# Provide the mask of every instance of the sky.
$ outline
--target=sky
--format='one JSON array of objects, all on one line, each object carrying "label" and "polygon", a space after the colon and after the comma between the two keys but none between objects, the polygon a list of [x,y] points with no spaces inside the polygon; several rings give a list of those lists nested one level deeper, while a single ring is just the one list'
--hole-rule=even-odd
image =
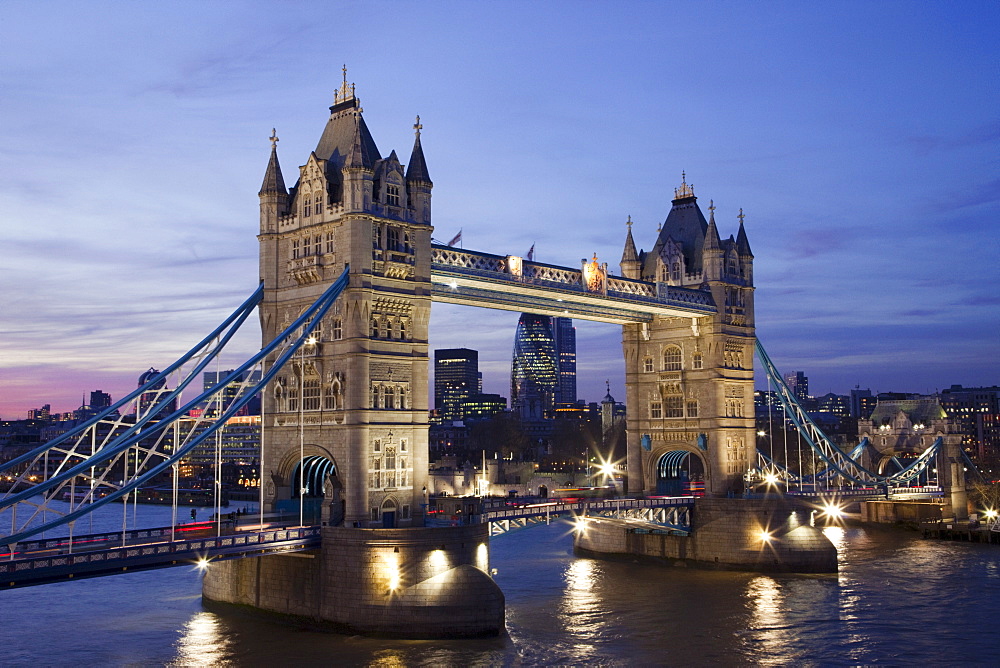
[{"label": "sky", "polygon": [[[269,154],[271,128],[277,128],[279,157],[289,186],[320,136],[345,63],[380,151],[408,157],[417,113],[433,189],[435,238],[447,241],[461,229],[465,249],[523,256],[533,244],[537,261],[574,267],[594,253],[617,272],[629,215],[637,245],[650,250],[684,170],[704,211],[713,199],[721,235],[735,234],[741,206],[755,259],[757,335],[780,370],[806,372],[812,395],[861,389],[928,393],[952,385],[1000,385],[1000,39],[1000,2],[434,2],[61,2],[9,0],[0,5],[0,171],[0,418],[15,419],[48,402],[56,412],[72,410],[94,389],[122,397],[145,369],[170,364],[240,304],[257,284],[258,193]],[[430,348],[467,347],[479,350],[485,391],[507,395],[516,313],[434,305]],[[624,390],[619,326],[577,322],[579,396],[590,401]],[[238,339],[247,357],[261,345],[257,329]]]}]

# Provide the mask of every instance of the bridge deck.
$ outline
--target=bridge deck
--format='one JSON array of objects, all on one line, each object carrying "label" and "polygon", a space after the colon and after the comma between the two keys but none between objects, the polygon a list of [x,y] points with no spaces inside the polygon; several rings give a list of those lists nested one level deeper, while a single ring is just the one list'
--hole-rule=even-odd
[{"label": "bridge deck", "polygon": [[238,530],[218,536],[212,535],[186,536],[170,541],[170,527],[127,532],[126,544],[122,545],[122,533],[85,535],[74,538],[71,546],[69,538],[50,539],[22,544],[16,553],[8,553],[0,563],[0,585],[7,588],[29,586],[74,579],[96,577],[127,572],[195,564],[204,559],[216,560],[294,552],[318,548],[320,544],[320,528],[316,526]]},{"label": "bridge deck", "polygon": [[582,269],[574,269],[437,245],[432,247],[431,281],[434,301],[574,318],[621,324],[651,321],[654,316],[685,317],[699,317],[716,313],[716,308],[709,293],[701,290],[668,286],[608,275],[601,283],[600,289],[587,288]]}]

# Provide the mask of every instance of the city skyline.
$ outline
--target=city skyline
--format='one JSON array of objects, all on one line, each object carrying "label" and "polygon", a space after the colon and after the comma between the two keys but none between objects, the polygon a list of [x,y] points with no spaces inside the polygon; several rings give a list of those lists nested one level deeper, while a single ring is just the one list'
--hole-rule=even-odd
[{"label": "city skyline", "polygon": [[[987,3],[878,6],[835,4],[820,8],[781,3],[764,7],[627,3],[622,5],[551,3],[540,7],[441,3],[418,7],[393,5],[373,42],[366,7],[317,5],[263,20],[268,4],[83,6],[57,2],[5,6],[8,32],[0,47],[8,137],[0,154],[8,179],[1,186],[0,418],[14,419],[47,402],[63,413],[98,387],[118,398],[132,389],[141,371],[170,363],[241,302],[257,284],[257,191],[266,166],[271,127],[277,128],[279,154],[289,182],[310,151],[345,64],[381,148],[407,153],[417,113],[434,190],[434,237],[446,241],[461,231],[466,249],[523,256],[534,245],[536,261],[572,266],[595,252],[617,274],[629,215],[637,246],[650,250],[684,170],[704,210],[713,199],[721,235],[735,234],[740,207],[754,254],[758,335],[782,371],[804,370],[813,395],[862,389],[915,392],[998,383],[997,245],[991,225],[1000,211],[995,33],[1000,9]],[[505,395],[517,313],[435,304],[429,347],[479,349],[485,391]],[[576,321],[579,397],[597,401],[607,380],[623,387],[620,327]],[[260,345],[256,330],[241,339],[248,356]],[[408,58],[419,64],[399,76]]]}]

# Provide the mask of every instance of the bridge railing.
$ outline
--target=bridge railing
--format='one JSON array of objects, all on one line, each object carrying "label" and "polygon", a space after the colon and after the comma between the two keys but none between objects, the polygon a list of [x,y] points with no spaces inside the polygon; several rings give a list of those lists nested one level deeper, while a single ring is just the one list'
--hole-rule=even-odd
[{"label": "bridge railing", "polygon": [[[583,294],[599,294],[588,291],[582,270],[521,260],[518,270],[513,270],[507,257],[437,245],[432,245],[432,268],[497,281],[549,288]],[[702,307],[706,310],[714,309],[714,303],[710,294],[700,290],[667,286],[660,284],[608,275],[606,281],[604,296],[614,299],[642,302],[652,304],[691,307]]]},{"label": "bridge railing", "polygon": [[[263,554],[296,548],[289,543],[301,543],[302,549],[319,545],[321,530],[319,526],[307,527],[279,528],[181,540],[156,542],[122,546],[87,552],[32,556],[0,561],[0,582],[9,587],[55,581],[76,576],[83,577],[129,570],[144,570],[195,562],[200,559],[215,558],[235,558],[246,553]],[[119,540],[122,534],[113,534]]]}]

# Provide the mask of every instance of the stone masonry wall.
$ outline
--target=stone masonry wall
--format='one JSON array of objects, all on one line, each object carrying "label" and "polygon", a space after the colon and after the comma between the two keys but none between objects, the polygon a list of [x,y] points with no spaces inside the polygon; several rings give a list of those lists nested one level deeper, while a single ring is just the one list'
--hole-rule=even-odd
[{"label": "stone masonry wall", "polygon": [[268,556],[211,564],[203,583],[203,596],[206,600],[254,607],[265,611],[303,618],[346,632],[421,638],[496,635],[504,629],[504,596],[488,573],[488,530],[485,524],[471,526],[411,529],[380,529],[324,528],[322,549],[299,555]]},{"label": "stone masonry wall", "polygon": [[[693,514],[691,535],[686,537],[666,534],[636,532],[634,523],[602,518],[590,518],[584,530],[576,535],[575,546],[583,551],[599,554],[636,555],[668,560],[681,560],[711,567],[766,571],[807,572],[837,572],[837,549],[819,530],[808,525],[811,508],[782,500],[703,499],[698,501]],[[769,539],[763,540],[763,531],[769,532]]]}]

